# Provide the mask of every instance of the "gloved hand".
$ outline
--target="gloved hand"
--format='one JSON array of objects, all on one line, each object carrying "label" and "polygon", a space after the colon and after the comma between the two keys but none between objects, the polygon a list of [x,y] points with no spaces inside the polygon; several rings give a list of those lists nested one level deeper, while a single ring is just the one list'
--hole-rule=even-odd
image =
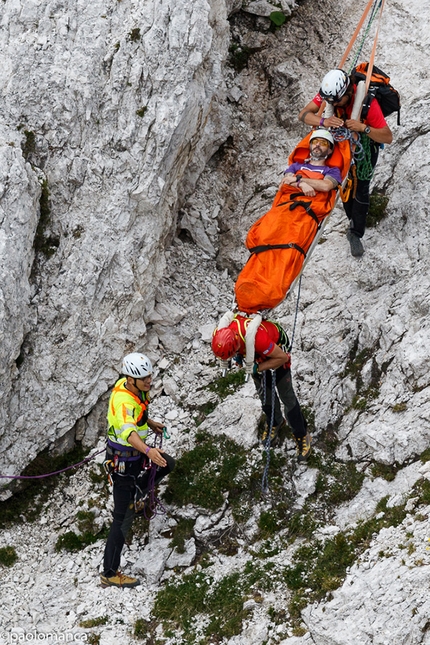
[{"label": "gloved hand", "polygon": [[252,371],[253,375],[259,374],[258,367],[258,363],[254,362],[253,369]]},{"label": "gloved hand", "polygon": [[239,367],[243,367],[243,355],[240,354],[236,354],[233,359],[233,360]]}]

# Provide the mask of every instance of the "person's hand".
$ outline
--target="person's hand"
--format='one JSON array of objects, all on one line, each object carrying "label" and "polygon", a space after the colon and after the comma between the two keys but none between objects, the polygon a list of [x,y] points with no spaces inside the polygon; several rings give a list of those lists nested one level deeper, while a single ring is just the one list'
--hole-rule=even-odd
[{"label": "person's hand", "polygon": [[345,121],[345,126],[350,130],[356,132],[363,132],[366,126],[365,124],[358,120],[353,119],[349,119]]},{"label": "person's hand", "polygon": [[324,118],[324,128],[328,128],[330,127],[335,128],[342,127],[344,124],[343,120],[334,115],[333,116],[326,118]]},{"label": "person's hand", "polygon": [[314,188],[313,188],[308,184],[304,181],[302,180],[299,187],[305,195],[310,196],[315,196],[316,192]]},{"label": "person's hand", "polygon": [[148,451],[147,456],[152,462],[161,467],[166,467],[167,463],[163,456],[162,457],[163,449],[153,447]]},{"label": "person's hand", "polygon": [[286,173],[283,178],[281,182],[281,186],[284,185],[292,185],[296,180],[294,173]]},{"label": "person's hand", "polygon": [[237,354],[233,357],[233,361],[240,367],[243,367],[243,355],[239,354]]},{"label": "person's hand", "polygon": [[163,431],[164,427],[165,427],[163,423],[150,420],[148,420],[148,425],[150,428],[152,430],[159,434],[161,434]]}]

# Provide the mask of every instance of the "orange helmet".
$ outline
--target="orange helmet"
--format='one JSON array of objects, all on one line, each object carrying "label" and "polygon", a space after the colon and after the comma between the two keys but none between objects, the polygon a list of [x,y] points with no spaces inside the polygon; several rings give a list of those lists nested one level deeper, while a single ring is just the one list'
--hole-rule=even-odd
[{"label": "orange helmet", "polygon": [[214,332],[211,345],[212,350],[216,357],[225,360],[232,358],[238,350],[240,346],[240,338],[238,334],[229,327],[217,329]]}]

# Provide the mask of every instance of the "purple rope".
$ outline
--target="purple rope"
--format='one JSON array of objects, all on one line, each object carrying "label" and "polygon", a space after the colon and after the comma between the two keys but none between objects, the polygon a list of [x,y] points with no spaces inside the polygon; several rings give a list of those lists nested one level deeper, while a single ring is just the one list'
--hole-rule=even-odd
[{"label": "purple rope", "polygon": [[[144,515],[147,520],[150,520],[157,515],[162,514],[166,514],[166,510],[160,500],[155,494],[155,482],[157,466],[153,461],[152,463],[148,483],[148,504],[144,508]],[[163,434],[155,434],[154,443],[153,447],[162,447]],[[157,446],[157,438],[159,445]]]},{"label": "purple rope", "polygon": [[30,476],[24,476],[0,475],[0,478],[16,479],[20,480],[21,479],[25,480],[32,479],[39,479],[55,475],[60,474],[69,470],[80,466],[95,458],[98,455],[105,451],[105,449],[97,452],[78,463],[53,472],[40,475]]}]

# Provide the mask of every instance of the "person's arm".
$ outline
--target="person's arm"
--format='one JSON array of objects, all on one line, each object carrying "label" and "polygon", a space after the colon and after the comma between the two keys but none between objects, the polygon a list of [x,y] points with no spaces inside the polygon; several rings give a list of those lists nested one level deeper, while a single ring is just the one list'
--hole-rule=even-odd
[{"label": "person's arm", "polygon": [[132,431],[128,438],[128,443],[132,446],[137,450],[147,455],[149,459],[159,466],[164,467],[168,464],[162,455],[163,450],[159,448],[149,447],[140,437],[136,431]]},{"label": "person's arm", "polygon": [[269,357],[258,364],[258,372],[262,373],[261,372],[272,369],[276,369],[280,367],[285,364],[290,362],[290,354],[283,351],[278,345],[274,345],[274,350],[270,353]]},{"label": "person's arm", "polygon": [[300,112],[298,118],[303,123],[315,127],[321,126],[325,128],[334,127],[334,128],[343,126],[344,122],[339,118],[334,115],[328,118],[323,118],[321,114],[318,114],[320,107],[312,99]]},{"label": "person's arm", "polygon": [[321,179],[313,179],[305,178],[300,180],[298,186],[305,194],[309,193],[305,192],[308,186],[313,189],[315,195],[315,191],[328,192],[336,188],[338,184],[334,179],[327,178]]},{"label": "person's arm", "polygon": [[292,172],[285,172],[285,173],[280,185],[296,185],[297,179],[294,173]]},{"label": "person's arm", "polygon": [[[391,130],[388,125],[381,128],[377,128],[370,126],[370,131],[367,136],[375,141],[375,142],[385,144],[389,144],[393,141],[393,136]],[[352,131],[359,132],[363,132],[367,126],[366,124],[360,121],[352,119],[349,119],[344,122],[347,128]]]}]

